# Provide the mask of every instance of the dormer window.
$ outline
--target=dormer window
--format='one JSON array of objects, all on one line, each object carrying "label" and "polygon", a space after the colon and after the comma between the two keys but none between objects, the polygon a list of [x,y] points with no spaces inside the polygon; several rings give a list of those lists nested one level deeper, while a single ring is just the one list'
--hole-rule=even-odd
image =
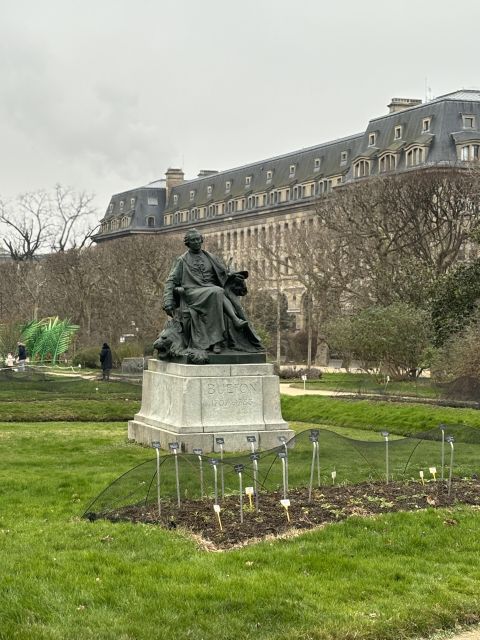
[{"label": "dormer window", "polygon": [[296,167],[295,165],[290,165],[289,170],[289,178],[293,178],[295,177],[295,173]]},{"label": "dormer window", "polygon": [[473,115],[464,115],[462,116],[463,120],[463,128],[467,129],[471,129],[475,128],[475,116]]},{"label": "dormer window", "polygon": [[424,118],[422,122],[422,133],[426,133],[430,131],[431,119],[432,118]]},{"label": "dormer window", "polygon": [[112,203],[110,203],[108,209],[108,210],[110,214],[113,210],[114,204]]},{"label": "dormer window", "polygon": [[229,193],[231,189],[231,181],[226,181],[225,185],[225,189],[226,193]]},{"label": "dormer window", "polygon": [[348,156],[348,152],[346,151],[342,151],[341,153],[340,160],[342,165],[345,164],[346,164]]},{"label": "dormer window", "polygon": [[193,201],[195,197],[195,190],[190,190],[190,201]]},{"label": "dormer window", "polygon": [[173,204],[176,205],[178,204],[178,194],[174,194],[173,199]]},{"label": "dormer window", "polygon": [[394,130],[394,139],[396,140],[400,140],[402,137],[402,127],[400,126],[396,126]]},{"label": "dormer window", "polygon": [[135,204],[135,199],[133,196],[130,201],[131,207],[133,208]]},{"label": "dormer window", "polygon": [[245,187],[249,187],[251,184],[252,177],[250,176],[246,176],[245,179]]},{"label": "dormer window", "polygon": [[122,201],[124,200],[120,201],[120,211],[123,211],[124,207],[124,201]]},{"label": "dormer window", "polygon": [[208,185],[207,188],[207,195],[210,196],[211,196],[213,191],[213,187],[212,185]]},{"label": "dormer window", "polygon": [[374,146],[376,142],[376,133],[373,133],[369,134],[369,143],[368,141],[369,146]]},{"label": "dormer window", "polygon": [[266,180],[267,184],[270,183],[271,183],[273,175],[273,171],[269,170],[266,173]]},{"label": "dormer window", "polygon": [[319,158],[315,158],[314,161],[314,171],[319,171],[321,166],[321,159]]}]

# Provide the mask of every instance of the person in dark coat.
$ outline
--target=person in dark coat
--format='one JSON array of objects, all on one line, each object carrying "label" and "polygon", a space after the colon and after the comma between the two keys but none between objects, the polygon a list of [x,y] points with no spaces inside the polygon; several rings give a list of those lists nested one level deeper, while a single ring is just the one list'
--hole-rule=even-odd
[{"label": "person in dark coat", "polygon": [[18,370],[20,371],[24,371],[25,369],[25,365],[26,359],[27,357],[25,344],[21,342],[18,342],[17,345],[18,349],[17,356]]},{"label": "person in dark coat", "polygon": [[102,380],[109,380],[110,371],[112,368],[112,354],[109,345],[104,342],[100,354],[100,361],[102,369]]}]

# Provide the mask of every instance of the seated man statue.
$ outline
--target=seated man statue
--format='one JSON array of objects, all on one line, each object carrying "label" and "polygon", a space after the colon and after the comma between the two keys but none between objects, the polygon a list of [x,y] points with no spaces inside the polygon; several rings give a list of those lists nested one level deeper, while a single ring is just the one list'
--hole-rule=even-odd
[{"label": "seated man statue", "polygon": [[[202,249],[203,236],[195,229],[190,229],[183,238],[188,250],[176,260],[168,277],[165,285],[163,309],[177,324],[177,338],[181,337],[180,345],[185,351],[184,356],[193,350],[218,354],[227,348],[239,351],[256,352],[265,350],[249,323],[238,298],[246,293],[245,279],[249,276],[247,271],[230,273],[219,258]],[[169,354],[162,355],[161,343],[168,333],[168,325],[154,345],[159,349],[159,358],[167,358]],[[182,350],[177,343],[173,355],[179,355]],[[209,361],[207,357],[195,361]]]}]

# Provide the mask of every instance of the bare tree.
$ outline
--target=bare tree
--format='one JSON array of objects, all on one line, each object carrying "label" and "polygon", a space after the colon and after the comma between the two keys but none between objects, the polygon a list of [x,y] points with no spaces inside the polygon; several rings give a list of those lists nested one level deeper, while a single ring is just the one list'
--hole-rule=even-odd
[{"label": "bare tree", "polygon": [[0,221],[5,229],[3,241],[14,261],[29,261],[50,250],[62,252],[69,248],[81,248],[87,244],[98,225],[96,211],[93,205],[93,195],[77,191],[57,184],[52,194],[42,191],[23,194],[10,203],[0,202]]},{"label": "bare tree", "polygon": [[50,206],[48,194],[42,191],[20,195],[12,205],[0,201],[0,220],[3,224],[5,229],[3,241],[14,261],[26,261],[31,260],[39,253],[48,246],[53,233],[53,226],[50,215]]},{"label": "bare tree", "polygon": [[67,248],[83,248],[90,239],[94,232],[98,227],[98,219],[96,209],[93,205],[94,195],[84,191],[78,192],[69,187],[66,188],[57,183],[54,191],[52,209],[53,207],[55,233],[53,237],[52,250],[64,252]]}]

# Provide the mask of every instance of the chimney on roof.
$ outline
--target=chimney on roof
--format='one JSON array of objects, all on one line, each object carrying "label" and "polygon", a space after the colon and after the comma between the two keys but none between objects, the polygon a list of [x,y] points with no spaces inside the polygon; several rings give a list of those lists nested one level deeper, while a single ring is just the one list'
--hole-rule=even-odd
[{"label": "chimney on roof", "polygon": [[165,174],[166,178],[166,192],[167,202],[172,188],[184,182],[184,173],[182,169],[176,168],[169,168]]},{"label": "chimney on roof", "polygon": [[208,176],[217,174],[218,172],[218,170],[206,170],[202,169],[198,174],[199,179],[200,178]]},{"label": "chimney on roof", "polygon": [[389,113],[395,113],[411,107],[416,106],[422,104],[422,100],[418,99],[402,98],[392,98],[390,103],[391,104],[387,105],[389,109]]}]

